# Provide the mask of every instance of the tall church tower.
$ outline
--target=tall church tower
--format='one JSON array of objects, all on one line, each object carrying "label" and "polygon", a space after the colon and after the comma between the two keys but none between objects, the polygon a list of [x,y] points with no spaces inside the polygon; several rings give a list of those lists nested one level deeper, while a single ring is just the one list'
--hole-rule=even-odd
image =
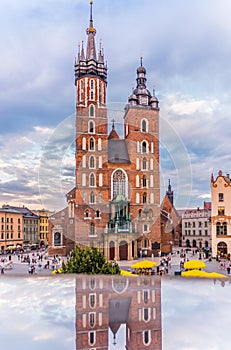
[{"label": "tall church tower", "polygon": [[106,103],[107,69],[104,59],[104,55],[101,43],[97,55],[95,42],[96,30],[93,25],[93,16],[92,11],[93,1],[90,1],[90,21],[89,26],[86,31],[87,37],[87,45],[85,50],[83,41],[82,46],[79,50],[75,65],[76,105],[76,173],[75,216],[78,221],[76,224],[76,239],[80,244],[97,246],[98,238],[106,225],[107,215],[104,215],[103,203],[108,202],[108,183],[107,172],[104,166],[107,161],[107,149],[108,127]]},{"label": "tall church tower", "polygon": [[129,98],[124,118],[124,131],[131,163],[130,178],[131,193],[130,200],[130,206],[131,216],[136,224],[137,230],[141,233],[140,242],[140,255],[144,256],[147,250],[152,251],[155,255],[160,248],[161,235],[160,232],[160,183],[159,160],[159,103],[155,95],[152,96],[146,85],[146,70],[143,65],[141,57],[140,65],[137,70],[136,88],[132,91],[132,95]]}]

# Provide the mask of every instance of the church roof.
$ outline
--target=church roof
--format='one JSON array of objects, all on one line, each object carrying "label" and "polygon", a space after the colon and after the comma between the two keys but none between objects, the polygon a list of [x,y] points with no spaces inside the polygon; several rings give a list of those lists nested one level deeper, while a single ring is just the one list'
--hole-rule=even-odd
[{"label": "church roof", "polygon": [[111,163],[126,164],[130,164],[130,160],[127,148],[127,145],[125,140],[117,139],[109,139],[108,142],[108,162]]},{"label": "church roof", "polygon": [[108,139],[119,139],[119,136],[114,128],[113,128],[110,133],[108,137]]}]

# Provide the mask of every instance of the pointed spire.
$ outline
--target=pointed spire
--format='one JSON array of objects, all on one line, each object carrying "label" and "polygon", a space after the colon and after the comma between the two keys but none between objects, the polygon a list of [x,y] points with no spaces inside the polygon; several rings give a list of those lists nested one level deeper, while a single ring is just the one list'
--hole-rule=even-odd
[{"label": "pointed spire", "polygon": [[84,47],[84,41],[82,41],[82,45],[80,57],[80,60],[85,60]]},{"label": "pointed spire", "polygon": [[96,35],[96,30],[93,26],[93,22],[92,9],[93,2],[94,1],[90,0],[90,19],[89,28],[87,28],[86,32],[88,36],[87,49],[86,58],[87,60],[92,59],[92,58],[96,60],[96,53],[94,36]]},{"label": "pointed spire", "polygon": [[168,197],[172,205],[173,205],[173,201],[174,197],[173,192],[171,187],[170,178],[168,181],[168,192],[167,190],[166,194]]}]

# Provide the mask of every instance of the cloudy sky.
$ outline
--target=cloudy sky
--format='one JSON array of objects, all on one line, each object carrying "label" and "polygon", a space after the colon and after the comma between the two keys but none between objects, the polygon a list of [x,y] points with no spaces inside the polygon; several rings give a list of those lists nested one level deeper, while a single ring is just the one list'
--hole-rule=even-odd
[{"label": "cloudy sky", "polygon": [[[112,116],[116,104],[122,111],[136,79],[136,71],[141,54],[147,71],[148,87],[151,91],[155,88],[156,94],[160,101],[161,161],[161,189],[163,194],[167,186],[167,179],[171,178],[177,208],[202,206],[204,200],[209,200],[210,192],[210,177],[212,172],[216,174],[220,168],[226,173],[230,172],[231,155],[229,150],[231,93],[231,72],[230,68],[231,46],[231,25],[230,18],[231,4],[229,0],[212,1],[208,0],[184,1],[132,0],[122,1],[95,0],[93,9],[94,23],[97,30],[97,45],[102,41],[108,66],[108,103]],[[61,209],[65,204],[65,193],[74,186],[74,118],[75,94],[73,66],[79,43],[87,38],[85,32],[89,22],[89,0],[33,0],[2,0],[0,4],[0,47],[1,51],[0,66],[0,204],[8,203],[36,208]]]}]

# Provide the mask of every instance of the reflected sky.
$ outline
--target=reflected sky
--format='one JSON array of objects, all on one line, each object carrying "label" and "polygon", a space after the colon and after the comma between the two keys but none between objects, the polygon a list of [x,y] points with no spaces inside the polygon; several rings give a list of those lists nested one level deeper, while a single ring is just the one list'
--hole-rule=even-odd
[{"label": "reflected sky", "polygon": [[[75,350],[75,304],[76,300],[75,289],[75,278],[62,276],[58,277],[27,278],[17,277],[0,277],[0,333],[1,347],[9,350],[34,349],[32,350],[50,349]],[[213,280],[185,280],[178,278],[162,278],[162,328],[163,350],[195,350],[202,349],[207,350],[230,349],[229,339],[231,319],[231,300],[230,296],[231,286],[228,281],[223,288],[218,280],[215,284]],[[109,330],[110,345],[109,349],[120,350],[125,348],[125,325],[122,325],[117,334],[117,346],[113,345],[113,335]]]},{"label": "reflected sky", "polygon": [[229,341],[231,318],[231,297],[230,299],[231,287],[229,282],[225,282],[224,288],[218,280],[215,285],[213,280],[199,280],[195,279],[190,280],[176,279],[163,279],[162,284],[162,327],[163,349],[172,350],[196,350],[200,349],[207,350],[230,350],[230,339]]},{"label": "reflected sky", "polygon": [[20,277],[16,278],[1,278],[0,283],[0,334],[1,348],[5,347],[5,349],[10,350],[32,349],[37,350],[46,349],[67,350],[75,348],[75,280],[72,278],[37,278]]}]

